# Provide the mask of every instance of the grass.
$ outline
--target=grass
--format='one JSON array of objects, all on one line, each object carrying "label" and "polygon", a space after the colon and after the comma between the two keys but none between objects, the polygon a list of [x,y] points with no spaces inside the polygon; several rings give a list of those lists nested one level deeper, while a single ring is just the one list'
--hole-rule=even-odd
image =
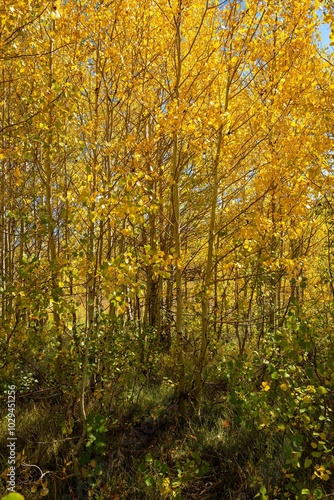
[{"label": "grass", "polygon": [[[16,477],[17,491],[23,493],[26,499],[39,498],[39,492],[48,488],[52,499],[52,490],[56,499],[59,495],[62,490],[62,482],[57,479],[62,476],[61,470],[70,452],[71,447],[70,440],[64,438],[62,430],[66,416],[63,411],[65,400],[50,399],[26,400],[18,398],[16,408]],[[0,489],[2,495],[5,491],[5,477],[7,466],[7,450],[6,446],[7,436],[7,419],[1,418],[0,439],[1,444],[0,453],[1,467],[3,471]],[[39,478],[42,474],[46,474],[40,482]],[[4,417],[4,410],[1,415]]]},{"label": "grass", "polygon": [[[92,418],[85,449],[80,454],[80,479],[73,474],[73,448],[82,431],[74,392],[58,393],[53,389],[31,390],[31,395],[17,398],[16,415],[17,489],[28,500],[47,498],[51,500],[84,500],[90,498],[97,500],[157,500],[161,498],[192,500],[250,500],[254,498],[275,500],[283,498],[286,485],[295,479],[287,477],[291,471],[284,472],[285,463],[284,450],[290,438],[288,432],[278,432],[272,426],[260,427],[238,401],[230,398],[231,388],[223,373],[205,385],[202,410],[200,418],[191,412],[188,422],[180,421],[171,367],[162,360],[156,372],[143,377],[136,374],[131,384],[126,376],[116,391],[107,386],[94,388],[88,406]],[[3,403],[1,410],[0,441],[0,461],[3,472],[0,483],[0,493],[5,494],[7,458],[6,440],[7,436],[6,408]],[[309,471],[301,468],[292,472],[305,490],[314,491],[316,482],[311,480]],[[299,497],[291,493],[290,498],[315,499],[312,493]]]},{"label": "grass", "polygon": [[[141,396],[136,404],[127,404],[117,415],[109,416],[108,430],[105,436],[106,450],[100,458],[102,473],[92,480],[93,472],[87,467],[87,477],[82,479],[90,487],[92,498],[146,499],[170,498],[163,493],[163,479],[170,483],[170,495],[176,494],[175,498],[202,499],[238,498],[236,495],[248,495],[240,498],[253,498],[255,490],[249,483],[256,474],[263,444],[259,438],[254,442],[255,435],[233,425],[233,412],[227,403],[220,405],[210,405],[207,400],[201,419],[196,418],[183,425],[178,419],[176,408],[172,398],[172,389],[167,383],[160,386],[146,387],[141,391]],[[48,401],[19,401],[17,408],[17,486],[26,499],[43,498],[43,488],[48,488],[47,498],[58,500],[75,491],[75,482],[71,476],[71,438],[63,433],[66,426],[65,402],[56,400]],[[200,464],[208,462],[210,469],[199,478],[196,470]],[[1,442],[5,443],[7,430],[5,420],[1,422]],[[6,447],[1,446],[1,463],[3,469],[6,465]],[[35,467],[28,467],[23,464],[37,465],[46,474],[45,481],[39,481],[40,471]],[[200,462],[194,465],[194,453],[200,457]],[[253,450],[258,448],[258,454]]]}]

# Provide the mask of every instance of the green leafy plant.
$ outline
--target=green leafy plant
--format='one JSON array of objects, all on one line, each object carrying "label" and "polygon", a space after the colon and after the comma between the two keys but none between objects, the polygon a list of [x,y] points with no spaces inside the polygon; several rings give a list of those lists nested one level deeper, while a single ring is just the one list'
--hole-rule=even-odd
[{"label": "green leafy plant", "polygon": [[79,464],[83,467],[81,468],[82,476],[87,479],[87,481],[91,489],[93,489],[100,484],[101,480],[100,477],[102,474],[102,467],[101,460],[105,452],[106,442],[105,434],[107,430],[105,423],[105,419],[102,415],[95,413],[90,413],[87,418],[87,440],[84,449],[79,458]]},{"label": "green leafy plant", "polygon": [[149,453],[146,457],[145,462],[141,462],[139,469],[145,476],[145,483],[147,487],[153,487],[164,498],[175,498],[182,499],[182,493],[183,489],[191,484],[196,479],[204,477],[209,470],[209,466],[208,462],[202,460],[198,452],[187,449],[186,451],[191,455],[182,458],[172,467],[155,459]]}]

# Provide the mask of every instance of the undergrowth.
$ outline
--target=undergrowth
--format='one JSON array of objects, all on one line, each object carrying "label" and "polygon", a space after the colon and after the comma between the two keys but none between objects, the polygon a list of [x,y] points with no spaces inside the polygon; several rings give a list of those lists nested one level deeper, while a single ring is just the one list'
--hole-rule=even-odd
[{"label": "undergrowth", "polygon": [[[158,360],[150,367],[141,365],[135,358],[111,384],[109,377],[96,378],[87,391],[87,432],[83,447],[75,458],[75,446],[82,433],[78,403],[75,390],[71,390],[66,369],[66,383],[55,385],[53,376],[43,378],[37,388],[36,375],[32,372],[30,386],[26,378],[17,381],[16,420],[16,488],[27,500],[45,498],[52,500],[117,499],[153,500],[162,498],[186,500],[311,499],[330,498],[334,490],[333,473],[333,376],[332,359],[328,354],[316,360],[302,352],[306,347],[294,332],[287,330],[266,336],[257,347],[240,356],[233,345],[228,349],[212,352],[205,375],[202,406],[200,416],[193,407],[190,387],[188,401],[188,417],[185,422],[179,415],[176,385],[171,357],[160,351],[153,353]],[[7,445],[6,396],[1,399],[0,458],[2,471],[0,493],[5,494],[7,466]],[[78,458],[80,477],[73,471],[73,461]]]}]

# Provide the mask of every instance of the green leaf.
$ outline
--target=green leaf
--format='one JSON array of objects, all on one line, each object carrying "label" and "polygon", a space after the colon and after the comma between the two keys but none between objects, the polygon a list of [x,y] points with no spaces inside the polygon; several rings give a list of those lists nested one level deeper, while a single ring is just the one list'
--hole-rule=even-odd
[{"label": "green leaf", "polygon": [[266,500],[267,498],[267,491],[265,487],[265,486],[262,485],[260,489],[261,499],[262,500]]},{"label": "green leaf", "polygon": [[198,477],[202,477],[209,471],[210,467],[208,463],[209,462],[204,462],[199,469],[198,473]]},{"label": "green leaf", "polygon": [[279,377],[279,373],[276,371],[275,371],[271,374],[271,378],[274,380],[277,380]]},{"label": "green leaf", "polygon": [[308,458],[306,458],[304,462],[304,468],[308,468],[312,463],[312,460]]},{"label": "green leaf", "polygon": [[141,462],[138,468],[139,472],[143,472],[141,473],[145,472],[146,466],[144,462]]},{"label": "green leaf", "polygon": [[310,492],[309,489],[305,488],[301,490],[301,494],[303,495],[307,495],[311,493]]},{"label": "green leaf", "polygon": [[79,459],[79,463],[82,465],[86,465],[90,462],[91,458],[91,454],[89,452],[85,451],[80,455]]},{"label": "green leaf", "polygon": [[324,395],[328,393],[326,392],[328,392],[326,388],[322,386],[319,386],[317,389],[317,393],[321,395]]},{"label": "green leaf", "polygon": [[313,493],[313,494],[316,499],[320,499],[323,498],[323,494],[322,494],[321,490],[317,489],[315,489]]},{"label": "green leaf", "polygon": [[297,433],[294,437],[294,439],[293,440],[296,445],[299,446],[302,444],[303,440],[303,436],[301,434]]},{"label": "green leaf", "polygon": [[153,486],[154,484],[154,478],[150,477],[152,476],[147,476],[149,477],[146,477],[145,482],[147,486]]},{"label": "green leaf", "polygon": [[168,472],[168,468],[167,464],[161,464],[161,472],[165,474]]},{"label": "green leaf", "polygon": [[284,454],[286,458],[290,458],[292,454],[292,446],[288,443],[284,445]]}]

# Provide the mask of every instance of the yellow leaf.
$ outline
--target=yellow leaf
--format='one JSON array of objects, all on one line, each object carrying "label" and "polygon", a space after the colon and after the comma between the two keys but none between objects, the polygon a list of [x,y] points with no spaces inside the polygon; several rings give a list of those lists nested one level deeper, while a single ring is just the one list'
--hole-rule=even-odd
[{"label": "yellow leaf", "polygon": [[21,179],[21,174],[22,176],[20,169],[17,167],[15,167],[14,172],[14,177],[16,178],[17,182],[18,184]]},{"label": "yellow leaf", "polygon": [[15,493],[10,493],[4,497],[2,497],[2,500],[24,500],[24,498],[21,494],[17,493],[13,492]]}]

